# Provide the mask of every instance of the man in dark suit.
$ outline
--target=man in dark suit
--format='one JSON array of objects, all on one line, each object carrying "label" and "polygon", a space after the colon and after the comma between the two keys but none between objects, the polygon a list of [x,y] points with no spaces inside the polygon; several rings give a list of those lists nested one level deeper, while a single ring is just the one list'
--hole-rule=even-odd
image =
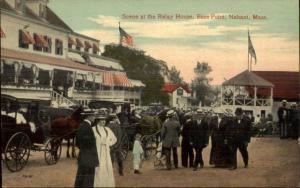
[{"label": "man in dark suit", "polygon": [[194,169],[192,170],[196,171],[198,167],[199,163],[200,164],[200,168],[204,168],[204,164],[202,156],[202,152],[204,148],[208,145],[209,137],[209,129],[208,124],[205,118],[203,113],[199,113],[201,114],[198,114],[199,118],[197,121],[198,122],[193,123],[192,129],[191,132],[191,144],[196,152],[196,156],[194,162]]},{"label": "man in dark suit", "polygon": [[79,153],[78,162],[78,168],[75,183],[75,187],[93,187],[94,181],[95,171],[95,167],[99,165],[99,161],[97,153],[96,142],[96,141],[92,128],[93,122],[94,124],[95,117],[91,116],[89,116],[82,122],[77,132],[76,137],[76,146],[80,149]]},{"label": "man in dark suit", "polygon": [[163,125],[161,133],[162,143],[166,157],[166,162],[167,170],[171,170],[171,151],[172,149],[174,164],[175,168],[178,168],[178,161],[177,146],[178,148],[180,144],[179,139],[180,129],[180,125],[175,116],[175,112],[174,110],[170,110],[169,112],[168,110],[167,116],[169,117],[169,121],[165,122]]},{"label": "man in dark suit", "polygon": [[[193,167],[194,157],[193,148],[190,143],[190,139],[192,131],[191,130],[193,126],[193,123],[195,123],[195,121],[192,117],[192,113],[190,112],[189,112],[185,114],[185,118],[186,120],[184,124],[181,132],[182,138],[181,148],[182,166],[185,167]],[[189,166],[188,164],[189,161]]]},{"label": "man in dark suit", "polygon": [[229,143],[231,151],[230,162],[230,170],[235,170],[237,167],[237,149],[239,149],[243,159],[245,167],[246,169],[248,166],[248,162],[249,158],[248,154],[247,147],[250,142],[251,134],[251,120],[247,117],[243,115],[243,111],[242,108],[237,108],[235,112],[236,117],[233,118],[233,122],[228,126],[228,130],[227,130],[229,137]]},{"label": "man in dark suit", "polygon": [[288,123],[287,121],[288,117],[288,113],[287,102],[286,100],[282,100],[282,104],[279,108],[277,112],[279,122],[277,123],[279,124],[280,136],[281,139],[286,138],[288,138]]}]

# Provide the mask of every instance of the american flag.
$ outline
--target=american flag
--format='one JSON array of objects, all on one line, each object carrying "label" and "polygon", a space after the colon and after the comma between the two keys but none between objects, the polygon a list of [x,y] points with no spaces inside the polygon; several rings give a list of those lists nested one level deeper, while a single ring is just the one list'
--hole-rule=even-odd
[{"label": "american flag", "polygon": [[250,53],[251,58],[251,62],[253,57],[255,60],[255,65],[257,61],[256,52],[255,51],[250,37],[249,30],[248,31],[248,56]]},{"label": "american flag", "polygon": [[121,44],[126,44],[128,46],[133,47],[133,40],[132,36],[131,36],[127,33],[119,26],[120,38],[120,44],[123,45]]}]

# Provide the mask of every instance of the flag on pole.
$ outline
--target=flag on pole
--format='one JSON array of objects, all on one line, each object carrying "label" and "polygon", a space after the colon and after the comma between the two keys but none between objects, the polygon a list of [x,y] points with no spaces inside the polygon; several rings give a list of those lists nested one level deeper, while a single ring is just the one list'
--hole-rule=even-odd
[{"label": "flag on pole", "polygon": [[131,36],[128,34],[119,26],[120,38],[120,44],[123,45],[121,44],[126,44],[128,46],[133,47],[133,40],[132,36]]},{"label": "flag on pole", "polygon": [[250,53],[251,59],[250,59],[252,63],[252,58],[256,59],[255,60],[255,65],[257,61],[255,49],[254,48],[250,37],[249,30],[248,31],[248,56]]}]

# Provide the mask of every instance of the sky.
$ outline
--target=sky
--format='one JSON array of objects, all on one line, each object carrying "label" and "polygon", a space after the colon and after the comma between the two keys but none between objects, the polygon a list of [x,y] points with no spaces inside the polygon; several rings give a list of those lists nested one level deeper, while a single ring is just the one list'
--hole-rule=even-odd
[{"label": "sky", "polygon": [[[166,61],[169,67],[174,66],[178,69],[186,82],[191,82],[195,75],[193,70],[198,62],[206,62],[213,68],[209,76],[213,79],[212,84],[220,84],[224,81],[247,69],[248,55],[248,29],[256,53],[257,61],[252,63],[253,70],[279,71],[299,71],[299,0],[293,0],[167,0],[54,0],[50,0],[48,6],[70,26],[74,31],[100,40],[100,47],[103,51],[104,44],[119,43],[119,22],[124,30],[133,37],[135,48],[145,51],[147,55]],[[253,15],[258,15],[259,19],[254,19]]]}]

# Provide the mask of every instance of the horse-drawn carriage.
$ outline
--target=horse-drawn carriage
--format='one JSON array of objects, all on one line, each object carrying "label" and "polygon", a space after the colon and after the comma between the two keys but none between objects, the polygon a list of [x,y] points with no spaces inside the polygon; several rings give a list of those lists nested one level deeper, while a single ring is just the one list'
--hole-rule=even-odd
[{"label": "horse-drawn carriage", "polygon": [[21,102],[17,99],[13,97],[6,95],[1,95],[1,135],[2,139],[1,142],[1,146],[4,162],[9,170],[12,172],[20,171],[25,167],[28,161],[31,151],[40,151],[44,152],[44,158],[47,164],[51,165],[57,163],[60,157],[61,151],[61,138],[52,136],[49,136],[46,140],[45,133],[42,127],[38,126],[37,115],[34,118],[32,114],[28,115],[30,109],[34,109],[39,108],[36,106],[29,102]]}]

